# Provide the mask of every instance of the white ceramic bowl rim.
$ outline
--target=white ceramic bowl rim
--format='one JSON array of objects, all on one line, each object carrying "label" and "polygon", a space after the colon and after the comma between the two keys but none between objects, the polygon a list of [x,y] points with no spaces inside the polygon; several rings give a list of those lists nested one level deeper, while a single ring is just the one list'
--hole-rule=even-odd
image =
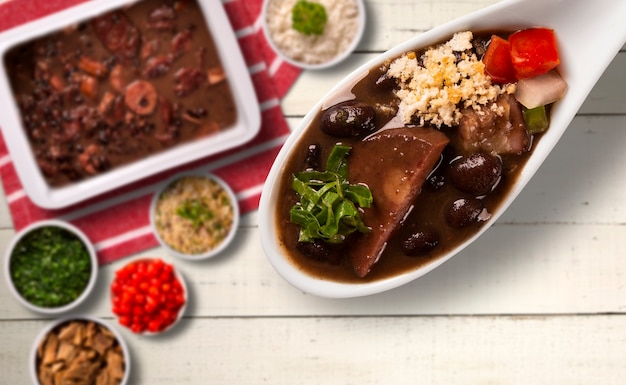
[{"label": "white ceramic bowl rim", "polygon": [[[5,254],[5,267],[4,265],[5,277],[9,289],[16,299],[24,306],[36,312],[46,314],[59,314],[68,312],[74,309],[83,303],[92,292],[97,279],[99,264],[96,251],[93,245],[86,235],[78,228],[70,223],[55,219],[49,219],[35,222],[19,231],[12,239]],[[91,262],[91,267],[90,278],[87,285],[81,295],[71,302],[65,305],[57,307],[43,307],[35,305],[26,300],[18,291],[14,285],[11,277],[10,266],[12,252],[20,240],[27,234],[35,230],[44,227],[57,227],[62,228],[76,235],[82,242],[85,246],[89,254]]]},{"label": "white ceramic bowl rim", "polygon": [[[240,214],[238,201],[236,195],[230,186],[221,178],[209,172],[191,171],[179,173],[164,181],[153,196],[150,207],[150,223],[154,234],[161,246],[165,248],[170,254],[183,259],[194,261],[202,260],[214,257],[219,254],[231,244],[237,232],[240,220]],[[158,199],[164,190],[173,183],[184,177],[201,177],[215,181],[228,195],[233,209],[233,222],[227,236],[214,248],[202,253],[194,254],[186,254],[174,249],[163,240],[156,228],[155,210]]]},{"label": "white ceramic bowl rim", "polygon": [[[599,0],[601,4],[588,2],[583,0],[546,2],[538,0],[506,0],[436,27],[395,47],[362,65],[333,87],[307,114],[282,147],[269,173],[260,199],[259,214],[259,227],[262,246],[270,263],[282,278],[297,288],[311,294],[332,298],[345,298],[371,295],[398,287],[416,279],[438,267],[474,241],[494,223],[518,195],[543,162],[560,138],[605,68],[626,40],[626,28],[620,19],[626,10],[626,3],[609,0]],[[485,31],[505,28],[511,30],[537,26],[547,26],[556,30],[561,57],[560,72],[570,86],[566,94],[551,110],[551,128],[543,135],[509,195],[478,233],[445,255],[421,267],[400,275],[373,282],[355,283],[343,283],[319,279],[305,273],[290,262],[275,237],[276,222],[275,215],[279,177],[284,163],[301,134],[306,129],[325,101],[330,99],[340,90],[354,83],[370,69],[381,65],[385,60],[396,57],[409,50],[438,43],[460,31]],[[608,29],[597,30],[595,20],[606,25],[620,26],[619,31]],[[579,57],[594,57],[598,61],[591,66]],[[571,20],[582,20],[578,24]]]},{"label": "white ceramic bowl rim", "polygon": [[42,384],[38,380],[36,363],[37,359],[37,350],[40,343],[47,334],[60,325],[73,321],[78,321],[95,322],[105,327],[113,333],[119,344],[123,352],[125,368],[124,376],[119,385],[126,385],[130,376],[131,362],[128,346],[119,331],[107,322],[101,319],[86,315],[76,315],[74,316],[67,316],[53,321],[42,329],[36,338],[31,350],[29,357],[29,370],[32,381],[34,385],[38,385]]},{"label": "white ceramic bowl rim", "polygon": [[353,0],[357,6],[359,14],[359,25],[353,40],[342,53],[340,53],[330,60],[326,62],[315,64],[308,63],[296,60],[288,56],[281,50],[278,47],[271,37],[266,16],[268,5],[272,0],[264,0],[261,15],[262,28],[268,43],[272,49],[282,60],[300,68],[314,70],[322,70],[334,66],[343,61],[352,53],[359,43],[363,36],[367,18],[365,6],[363,0]]},{"label": "white ceramic bowl rim", "polygon": [[[22,127],[20,113],[12,93],[8,75],[3,64],[0,62],[0,103],[4,108],[0,118],[0,124],[8,149],[25,192],[36,205],[49,209],[66,207],[177,166],[242,145],[255,137],[261,128],[261,117],[260,108],[250,74],[236,37],[222,3],[218,0],[197,0],[207,22],[207,26],[215,42],[237,107],[237,119],[233,126],[217,134],[184,143],[148,157],[66,186],[52,187],[44,179],[32,153],[29,143]],[[90,18],[107,11],[138,2],[140,0],[91,0],[9,30],[0,34],[0,57],[16,45]]]}]

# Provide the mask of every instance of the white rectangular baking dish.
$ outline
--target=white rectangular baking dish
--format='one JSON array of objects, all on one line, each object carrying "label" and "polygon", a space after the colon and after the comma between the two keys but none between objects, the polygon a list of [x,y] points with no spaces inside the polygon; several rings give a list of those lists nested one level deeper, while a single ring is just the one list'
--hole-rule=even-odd
[{"label": "white rectangular baking dish", "polygon": [[28,197],[38,206],[49,209],[63,208],[165,170],[242,145],[256,136],[261,126],[260,109],[250,75],[235,35],[222,4],[219,0],[198,0],[211,34],[218,49],[237,107],[237,118],[234,126],[217,134],[179,145],[154,155],[66,186],[52,188],[45,180],[39,169],[22,126],[20,112],[12,94],[10,83],[3,59],[8,50],[21,43],[40,37],[114,9],[138,2],[126,0],[93,0],[18,27],[0,34],[0,103],[3,107],[3,111],[0,115],[0,126],[19,178]]}]

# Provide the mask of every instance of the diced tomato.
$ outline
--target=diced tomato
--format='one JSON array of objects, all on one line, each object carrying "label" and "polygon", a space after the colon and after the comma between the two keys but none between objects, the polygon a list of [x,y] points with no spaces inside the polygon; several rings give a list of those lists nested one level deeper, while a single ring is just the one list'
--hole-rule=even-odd
[{"label": "diced tomato", "polygon": [[152,320],[148,322],[147,327],[148,331],[152,332],[156,332],[154,333],[161,331],[161,326],[162,324],[160,320]]},{"label": "diced tomato", "polygon": [[554,30],[546,28],[530,28],[513,33],[509,38],[511,59],[516,76],[519,79],[529,78],[541,75],[546,73],[557,66],[560,63]]},{"label": "diced tomato", "polygon": [[129,327],[131,326],[132,322],[132,321],[130,317],[126,315],[123,315],[119,317],[119,323],[124,326]]},{"label": "diced tomato", "polygon": [[493,35],[483,59],[483,62],[485,66],[485,71],[491,78],[493,82],[501,84],[511,83],[516,81],[515,73],[511,59],[510,49],[510,45],[508,41],[498,36]]},{"label": "diced tomato", "polygon": [[135,322],[131,324],[131,327],[130,327],[133,332],[138,334],[143,332],[145,329],[145,325],[142,324],[144,323],[139,322]]},{"label": "diced tomato", "polygon": [[140,333],[146,330],[153,332],[162,331],[176,321],[178,315],[186,301],[183,285],[174,273],[173,266],[165,263],[159,259],[151,259],[130,264],[116,272],[115,278],[111,285],[112,303],[113,313],[119,316],[119,323],[128,327],[135,333]]}]

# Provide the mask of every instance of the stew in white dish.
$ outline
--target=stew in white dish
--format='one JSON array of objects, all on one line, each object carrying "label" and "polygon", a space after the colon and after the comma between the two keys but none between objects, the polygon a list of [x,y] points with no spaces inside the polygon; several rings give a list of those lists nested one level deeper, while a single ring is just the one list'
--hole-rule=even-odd
[{"label": "stew in white dish", "polygon": [[550,108],[566,91],[567,85],[558,72],[559,60],[555,32],[547,28],[533,28],[514,32],[459,32],[446,41],[434,46],[407,52],[372,69],[350,89],[344,90],[318,112],[297,143],[283,173],[276,214],[278,236],[292,263],[314,276],[334,281],[357,282],[381,279],[414,269],[452,249],[476,233],[498,208],[516,180],[535,144],[549,127]]},{"label": "stew in white dish", "polygon": [[198,4],[195,0],[140,1],[129,7],[118,9],[14,47],[3,58],[21,115],[24,129],[39,167],[49,186],[63,186],[135,161],[184,143],[225,130],[234,125],[237,111],[219,54]]}]

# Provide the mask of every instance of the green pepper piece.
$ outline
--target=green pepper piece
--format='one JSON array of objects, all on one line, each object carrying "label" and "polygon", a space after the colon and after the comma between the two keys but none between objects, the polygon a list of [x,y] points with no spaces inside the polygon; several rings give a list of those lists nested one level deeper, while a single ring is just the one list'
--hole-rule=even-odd
[{"label": "green pepper piece", "polygon": [[524,120],[526,125],[526,129],[529,134],[532,134],[544,132],[548,127],[549,123],[545,106],[541,106],[530,109],[524,109],[523,114]]}]

